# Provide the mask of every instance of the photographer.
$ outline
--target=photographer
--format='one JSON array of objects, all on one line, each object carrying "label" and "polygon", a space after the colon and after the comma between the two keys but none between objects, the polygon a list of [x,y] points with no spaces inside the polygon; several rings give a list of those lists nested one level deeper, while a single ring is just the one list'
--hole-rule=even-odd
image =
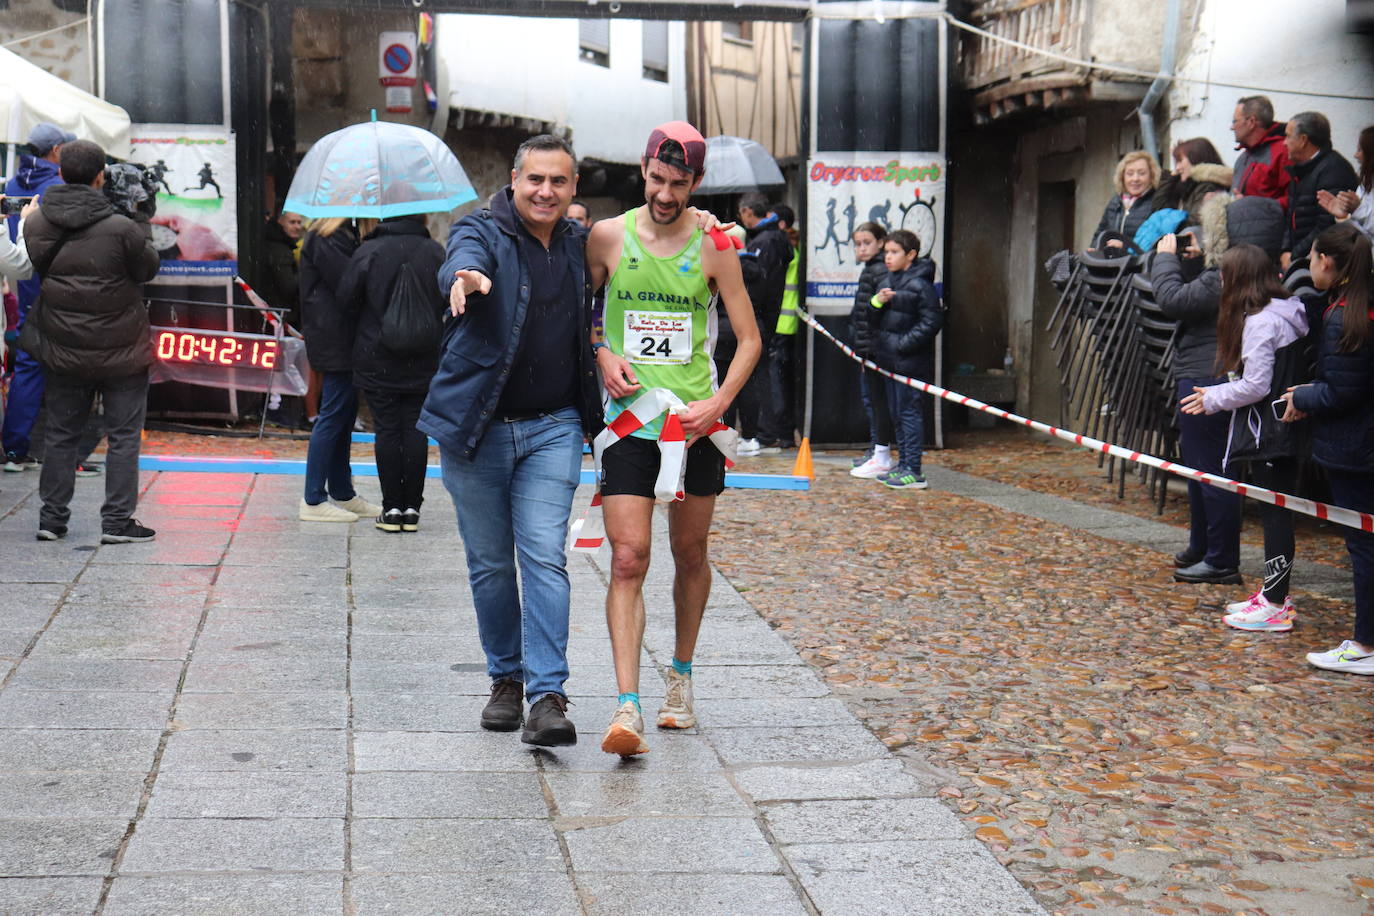
[{"label": "photographer", "polygon": [[42,276],[42,297],[19,341],[41,365],[47,377],[47,428],[45,457],[39,489],[42,502],[37,537],[43,541],[66,537],[79,443],[95,394],[102,396],[108,433],[106,497],[102,512],[102,544],[152,540],[155,533],[132,518],[138,495],[138,462],[152,352],[141,285],[155,277],[161,261],[152,244],[145,212],[135,220],[120,214],[102,191],[106,180],[104,151],[89,140],[65,144],[59,161],[65,184],[49,189],[24,229],[30,255]]}]

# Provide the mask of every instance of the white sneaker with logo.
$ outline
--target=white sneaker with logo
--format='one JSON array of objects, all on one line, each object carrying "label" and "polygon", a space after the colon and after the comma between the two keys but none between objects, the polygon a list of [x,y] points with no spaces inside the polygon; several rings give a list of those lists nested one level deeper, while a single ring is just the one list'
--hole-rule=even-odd
[{"label": "white sneaker with logo", "polygon": [[1223,617],[1223,622],[1236,629],[1259,632],[1286,632],[1292,629],[1296,613],[1290,597],[1285,599],[1283,606],[1272,605],[1261,593],[1257,593],[1241,611],[1230,613]]},{"label": "white sneaker with logo", "polygon": [[1346,640],[1334,649],[1318,653],[1307,653],[1306,660],[1312,665],[1326,670],[1363,675],[1374,675],[1374,655],[1363,653],[1352,640]]}]

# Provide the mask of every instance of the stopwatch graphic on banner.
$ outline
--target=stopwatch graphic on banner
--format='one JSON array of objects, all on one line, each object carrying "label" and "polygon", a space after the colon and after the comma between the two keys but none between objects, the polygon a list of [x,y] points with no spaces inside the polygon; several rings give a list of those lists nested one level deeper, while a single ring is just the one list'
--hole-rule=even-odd
[{"label": "stopwatch graphic on banner", "polygon": [[866,222],[877,222],[889,231],[903,228],[915,233],[920,241],[920,256],[936,258],[938,279],[943,241],[943,203],[945,183],[945,162],[942,154],[925,152],[826,153],[819,153],[809,164],[807,173],[808,219],[807,302],[813,305],[852,305],[861,265],[857,264],[851,243],[855,229]]}]

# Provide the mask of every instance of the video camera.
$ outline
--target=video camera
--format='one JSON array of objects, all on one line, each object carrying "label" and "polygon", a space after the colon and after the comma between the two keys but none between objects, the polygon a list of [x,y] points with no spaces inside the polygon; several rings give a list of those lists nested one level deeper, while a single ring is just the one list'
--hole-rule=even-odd
[{"label": "video camera", "polygon": [[106,166],[103,193],[118,212],[128,217],[149,219],[156,214],[156,181],[150,170],[136,163],[118,162]]}]

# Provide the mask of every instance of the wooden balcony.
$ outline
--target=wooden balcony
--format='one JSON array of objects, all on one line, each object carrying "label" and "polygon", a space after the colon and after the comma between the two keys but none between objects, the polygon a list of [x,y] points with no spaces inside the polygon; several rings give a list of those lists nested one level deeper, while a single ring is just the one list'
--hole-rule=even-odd
[{"label": "wooden balcony", "polygon": [[[1110,62],[1147,70],[1157,68],[1163,4],[1124,3],[1119,0],[985,0],[973,4],[966,21],[990,33],[1078,60]],[[964,33],[960,40],[959,75],[965,87],[972,91],[976,117],[981,123],[1026,109],[1042,109],[1079,104],[1095,99],[1129,100],[1144,95],[1145,82],[1040,55],[981,35]]]}]

